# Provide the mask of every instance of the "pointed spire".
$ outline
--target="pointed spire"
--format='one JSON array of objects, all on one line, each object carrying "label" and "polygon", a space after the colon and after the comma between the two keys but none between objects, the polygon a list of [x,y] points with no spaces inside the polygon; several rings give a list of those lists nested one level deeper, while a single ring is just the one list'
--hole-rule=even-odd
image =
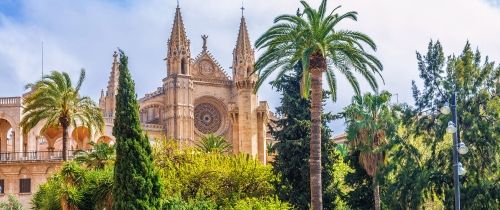
[{"label": "pointed spire", "polygon": [[245,18],[246,17],[242,16],[240,24],[239,32],[235,50],[234,51],[235,56],[239,59],[243,59],[248,55],[253,55],[253,49],[252,49],[250,41],[246,24]]},{"label": "pointed spire", "polygon": [[107,90],[106,92],[106,96],[110,96],[113,97],[116,95],[118,86],[119,69],[118,56],[117,52],[115,51],[113,55],[113,62],[110,75],[108,82]]},{"label": "pointed spire", "polygon": [[188,48],[189,44],[189,40],[187,38],[185,30],[181,13],[180,8],[181,7],[177,6],[173,25],[171,34],[168,43],[169,41],[169,54],[174,51],[176,50],[180,50],[183,48]]}]

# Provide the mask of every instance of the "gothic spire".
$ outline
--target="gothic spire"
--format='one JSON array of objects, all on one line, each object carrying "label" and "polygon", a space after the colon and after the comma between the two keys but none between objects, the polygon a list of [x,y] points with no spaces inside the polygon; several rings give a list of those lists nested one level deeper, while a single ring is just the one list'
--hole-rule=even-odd
[{"label": "gothic spire", "polygon": [[187,38],[185,30],[181,13],[180,8],[181,7],[177,6],[173,25],[171,34],[168,42],[169,44],[169,54],[177,50],[187,49],[189,52],[189,41]]},{"label": "gothic spire", "polygon": [[117,93],[118,83],[119,71],[118,55],[116,51],[115,51],[113,55],[113,62],[110,75],[108,82],[107,90],[106,92],[106,96],[115,97],[116,93]]},{"label": "gothic spire", "polygon": [[246,56],[253,56],[253,51],[252,46],[250,43],[250,38],[248,35],[247,25],[245,20],[245,16],[241,16],[240,29],[238,35],[238,39],[236,42],[236,47],[233,52],[236,60],[244,60],[249,57]]}]

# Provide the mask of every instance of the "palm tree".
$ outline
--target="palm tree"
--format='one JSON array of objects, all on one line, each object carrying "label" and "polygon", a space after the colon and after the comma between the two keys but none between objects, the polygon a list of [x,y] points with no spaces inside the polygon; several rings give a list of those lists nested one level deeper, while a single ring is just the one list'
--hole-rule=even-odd
[{"label": "palm tree", "polygon": [[360,94],[359,84],[354,72],[358,73],[364,77],[373,89],[377,89],[378,85],[374,74],[380,74],[383,67],[378,59],[364,50],[364,46],[368,45],[371,49],[376,50],[376,45],[369,36],[359,32],[347,30],[337,30],[336,25],[345,19],[357,20],[357,13],[353,11],[342,14],[335,13],[339,7],[326,14],[327,0],[323,0],[317,11],[304,1],[301,1],[303,12],[297,11],[297,15],[280,15],[274,20],[275,24],[262,35],[256,42],[256,48],[265,50],[255,63],[255,71],[260,75],[255,87],[255,92],[272,73],[277,73],[278,77],[290,71],[292,66],[300,62],[304,70],[301,83],[301,95],[307,99],[311,94],[311,117],[312,123],[311,130],[310,163],[310,184],[312,209],[322,209],[321,160],[321,137],[322,89],[322,76],[325,71],[329,88],[332,94],[332,100],[336,102],[336,93],[337,89],[336,76],[339,73],[345,76],[355,90],[356,94]]},{"label": "palm tree", "polygon": [[373,192],[375,209],[380,210],[380,198],[379,185],[376,178],[379,166],[384,165],[385,156],[384,145],[387,144],[387,139],[395,134],[397,128],[394,115],[391,110],[389,104],[391,95],[388,91],[383,91],[379,94],[375,95],[368,93],[363,96],[354,96],[352,104],[347,107],[344,112],[348,126],[347,129],[347,138],[354,149],[360,151],[359,159],[359,163],[367,173],[373,180]]},{"label": "palm tree", "polygon": [[223,153],[227,152],[231,149],[231,145],[226,141],[224,137],[215,135],[213,134],[209,134],[207,135],[202,137],[200,141],[196,144],[197,149],[198,149],[203,152],[208,153]]},{"label": "palm tree", "polygon": [[82,195],[77,189],[81,186],[84,181],[84,171],[74,162],[70,161],[65,163],[64,163],[61,169],[60,174],[57,174],[56,177],[60,182],[59,190],[61,209],[64,210],[78,210],[77,204],[81,201]]},{"label": "palm tree", "polygon": [[79,151],[76,155],[75,153],[75,158],[74,160],[80,163],[84,163],[86,164],[88,168],[95,169],[104,169],[107,164],[114,162],[115,159],[114,155],[114,146],[111,146],[105,143],[100,143],[90,142],[92,143],[88,143],[94,148],[90,151]]},{"label": "palm tree", "polygon": [[72,86],[71,80],[68,74],[64,72],[51,71],[51,74],[45,76],[40,80],[33,84],[28,84],[26,88],[32,88],[33,92],[23,99],[23,116],[20,124],[25,134],[38,124],[43,122],[42,132],[50,128],[62,128],[63,134],[63,160],[67,161],[67,151],[68,131],[69,125],[75,127],[79,124],[88,128],[92,135],[94,128],[102,132],[104,125],[103,119],[100,108],[88,97],[80,97],[79,91],[85,78],[85,70],[82,68],[79,79],[75,87]]}]

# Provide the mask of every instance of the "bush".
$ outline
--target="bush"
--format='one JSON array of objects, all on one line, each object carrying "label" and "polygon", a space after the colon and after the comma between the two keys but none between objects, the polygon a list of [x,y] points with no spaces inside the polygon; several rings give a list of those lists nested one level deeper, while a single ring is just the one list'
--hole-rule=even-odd
[{"label": "bush", "polygon": [[[173,141],[160,140],[156,145],[154,149],[154,158],[156,166],[160,169],[163,182],[165,187],[164,194],[167,199],[166,203],[176,204],[175,200],[168,200],[174,197],[180,199],[186,204],[198,206],[196,208],[203,209],[213,203],[218,208],[231,208],[237,204],[241,199],[258,199],[266,198],[274,194],[274,189],[272,183],[276,178],[271,171],[271,167],[262,164],[247,155],[230,155],[211,153],[201,153],[192,148],[184,147],[181,151],[178,144]],[[203,201],[211,201],[207,203]]]},{"label": "bush", "polygon": [[292,209],[291,205],[285,202],[280,201],[278,198],[272,197],[268,197],[264,199],[250,198],[246,198],[238,201],[232,209],[237,210],[283,210]]},{"label": "bush", "polygon": [[7,201],[1,202],[0,203],[0,209],[3,210],[21,210],[25,209],[22,206],[22,205],[16,197],[10,194],[9,193]]},{"label": "bush", "polygon": [[113,170],[112,166],[108,166],[101,170],[89,170],[81,166],[74,161],[70,161],[63,164],[62,168],[57,172],[51,176],[45,184],[40,185],[38,191],[33,195],[32,202],[34,209],[46,209],[55,210],[62,209],[61,205],[66,205],[71,208],[75,209],[102,209],[105,207],[109,208],[111,205],[111,191],[113,183]]}]

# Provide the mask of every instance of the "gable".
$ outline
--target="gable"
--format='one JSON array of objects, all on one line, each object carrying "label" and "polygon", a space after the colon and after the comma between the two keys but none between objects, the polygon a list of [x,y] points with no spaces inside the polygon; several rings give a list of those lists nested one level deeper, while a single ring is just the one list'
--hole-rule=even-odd
[{"label": "gable", "polygon": [[227,76],[225,72],[219,64],[211,55],[208,51],[204,51],[199,55],[196,58],[191,69],[191,76],[196,79],[203,80],[222,80],[227,81],[225,80],[230,80],[228,76]]}]

